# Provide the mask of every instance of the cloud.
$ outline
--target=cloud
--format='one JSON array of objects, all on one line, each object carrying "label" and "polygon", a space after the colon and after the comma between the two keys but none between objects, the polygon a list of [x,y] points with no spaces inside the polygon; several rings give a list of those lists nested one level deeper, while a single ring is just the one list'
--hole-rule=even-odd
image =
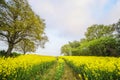
[{"label": "cloud", "polygon": [[[93,24],[97,23],[97,21],[93,12],[97,13],[93,10],[98,10],[102,12],[102,8],[103,9],[105,5],[109,0],[98,0],[100,1],[96,0],[58,0],[60,1],[52,0],[39,0],[33,1],[35,0],[29,0],[30,4],[31,2],[32,7],[35,11],[36,12],[39,14],[40,14],[41,17],[45,18],[47,27],[49,29],[54,29],[58,31],[59,32],[63,32],[59,34],[63,35],[63,34],[67,36],[65,37],[72,37],[67,35],[77,36],[81,37],[82,35],[82,38],[87,27]],[[99,17],[99,12],[98,15]]]},{"label": "cloud", "polygon": [[67,43],[69,41],[64,38],[59,37],[56,33],[58,32],[53,31],[49,31],[51,30],[47,31],[47,35],[49,38],[49,42],[46,43],[45,48],[45,49],[38,48],[36,52],[37,53],[44,55],[51,55],[56,56],[60,55],[61,52],[60,49],[62,45]]},{"label": "cloud", "polygon": [[116,23],[120,18],[120,9],[119,11],[120,7],[120,0],[117,0],[115,4],[114,6],[113,4],[113,6],[103,21],[104,24],[109,24]]}]

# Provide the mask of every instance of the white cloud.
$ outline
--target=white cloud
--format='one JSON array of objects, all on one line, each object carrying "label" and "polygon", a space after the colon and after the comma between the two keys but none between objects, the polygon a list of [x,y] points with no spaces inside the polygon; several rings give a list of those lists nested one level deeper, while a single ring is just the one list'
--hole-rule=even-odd
[{"label": "white cloud", "polygon": [[[35,2],[33,8],[38,9],[40,10],[34,10],[36,11],[41,15],[42,15],[43,18],[45,18],[47,26],[49,24],[48,28],[52,28],[57,30],[61,32],[61,31],[65,31],[63,33],[67,32],[66,35],[68,34],[76,36],[83,36],[84,32],[85,32],[86,28],[92,24],[96,23],[97,21],[94,17],[93,13],[92,15],[93,10],[97,9],[96,8],[96,6],[98,10],[102,10],[102,9],[107,2],[109,0],[98,0],[100,1],[96,0],[62,0],[57,2],[56,0],[50,0],[52,1],[44,0],[45,1],[39,0],[40,1],[35,0],[37,1],[35,5]],[[36,1],[32,0],[34,1],[30,0],[30,1],[34,2]]]}]

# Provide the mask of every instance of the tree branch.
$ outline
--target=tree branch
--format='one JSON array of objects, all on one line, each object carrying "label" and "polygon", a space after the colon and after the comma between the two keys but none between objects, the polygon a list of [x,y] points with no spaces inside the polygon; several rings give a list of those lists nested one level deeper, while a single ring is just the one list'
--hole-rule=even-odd
[{"label": "tree branch", "polygon": [[8,36],[3,33],[0,32],[0,36],[1,35],[7,38]]},{"label": "tree branch", "polygon": [[16,44],[22,40],[24,39],[22,38],[21,38],[17,40],[13,43]]}]

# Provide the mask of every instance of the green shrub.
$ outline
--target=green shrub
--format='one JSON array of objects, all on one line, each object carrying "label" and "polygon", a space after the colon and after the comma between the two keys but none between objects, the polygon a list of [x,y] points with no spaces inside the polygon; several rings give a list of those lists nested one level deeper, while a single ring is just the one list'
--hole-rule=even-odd
[{"label": "green shrub", "polygon": [[9,56],[14,57],[16,57],[21,55],[22,54],[15,52],[11,52],[13,53]]},{"label": "green shrub", "polygon": [[116,41],[116,38],[110,37],[103,37],[98,39],[97,39],[87,42],[81,43],[81,45],[80,46],[76,48],[72,48],[71,51],[72,49],[72,54],[73,56],[80,55],[85,55],[89,56],[87,55],[98,56],[119,56],[120,54],[120,42],[119,44],[120,41]]},{"label": "green shrub", "polygon": [[0,52],[0,56],[5,56],[6,55],[6,51],[5,50],[1,50]]}]

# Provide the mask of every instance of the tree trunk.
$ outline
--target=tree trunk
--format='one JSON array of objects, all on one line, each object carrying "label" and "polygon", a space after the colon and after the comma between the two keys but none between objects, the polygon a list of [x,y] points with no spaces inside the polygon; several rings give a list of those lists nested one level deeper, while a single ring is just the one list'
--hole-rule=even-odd
[{"label": "tree trunk", "polygon": [[24,55],[26,54],[26,51],[23,51]]},{"label": "tree trunk", "polygon": [[25,56],[26,53],[25,44],[23,44],[23,52]]},{"label": "tree trunk", "polygon": [[8,44],[8,49],[6,53],[7,53],[7,56],[10,56],[13,49],[14,44],[10,43],[8,43],[9,45]]}]

